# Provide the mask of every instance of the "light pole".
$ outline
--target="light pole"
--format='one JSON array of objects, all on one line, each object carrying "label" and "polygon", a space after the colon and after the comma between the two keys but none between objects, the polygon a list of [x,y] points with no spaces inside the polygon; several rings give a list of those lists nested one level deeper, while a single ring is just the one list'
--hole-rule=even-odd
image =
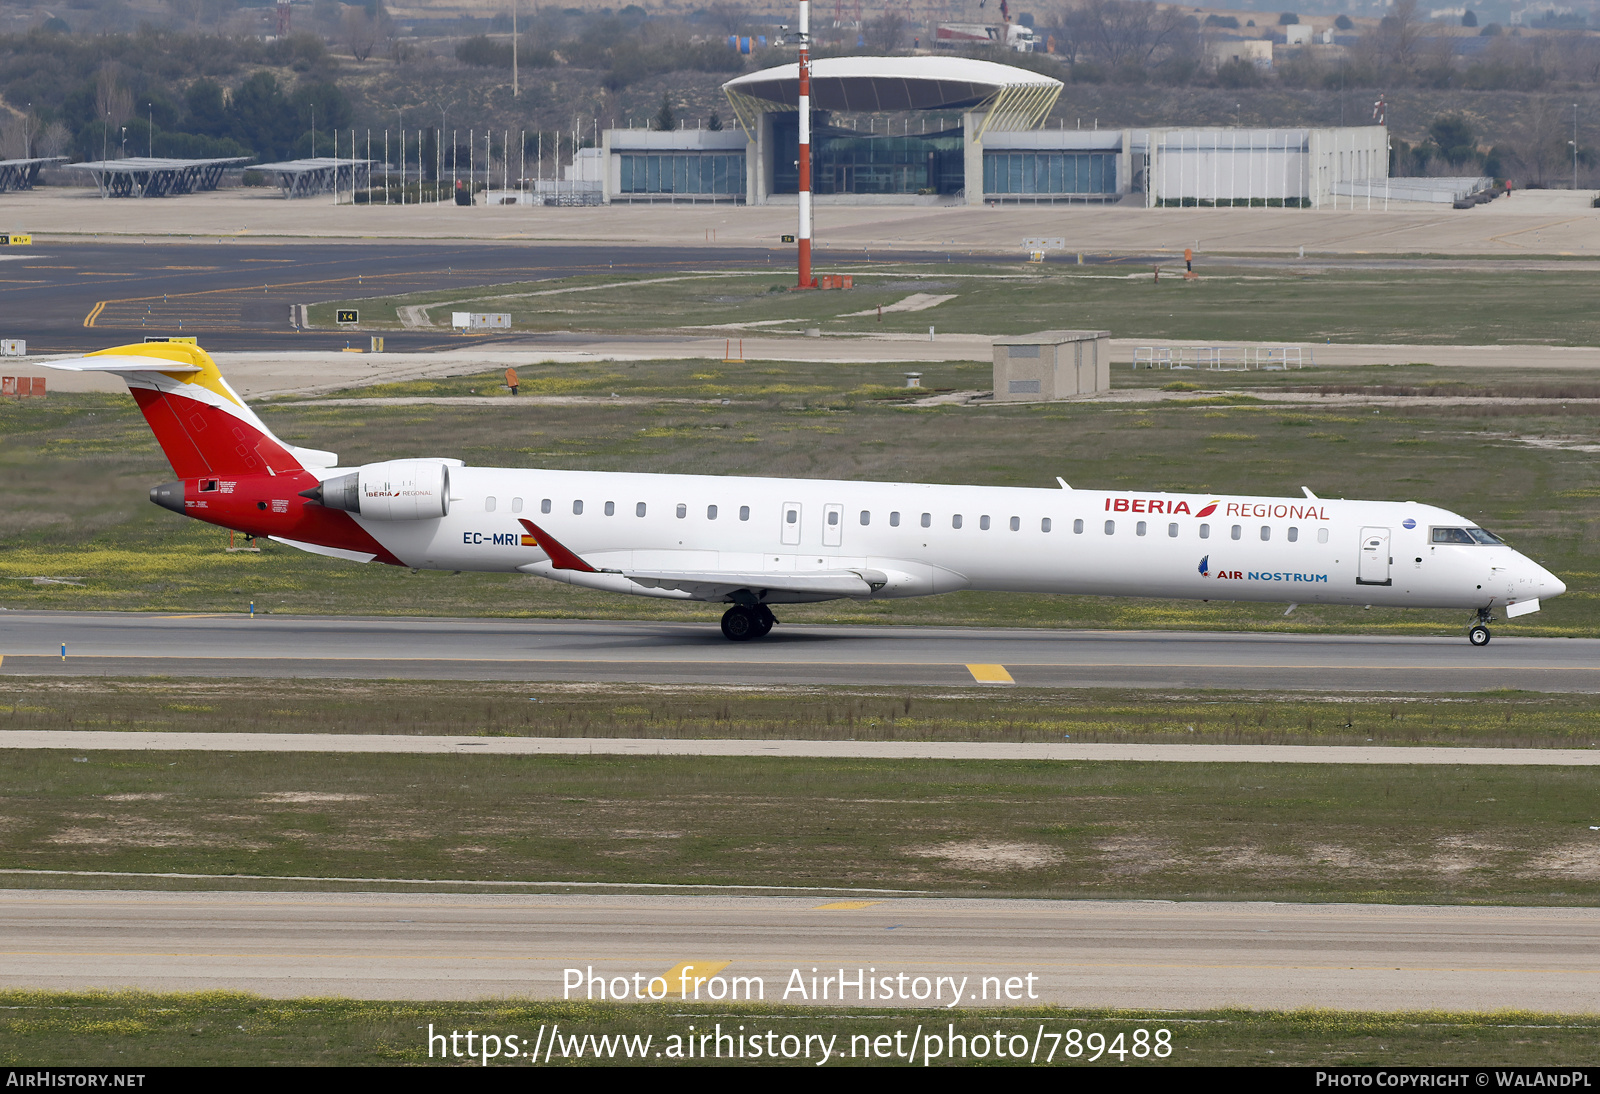
[{"label": "light pole", "polygon": [[315,103],[310,103],[311,119],[311,132],[312,136],[311,149],[311,158],[315,159],[316,141],[315,108]]},{"label": "light pole", "polygon": [[1578,103],[1573,104],[1574,113],[1573,130],[1574,135],[1571,143],[1573,151],[1573,190],[1577,191],[1578,155],[1577,131],[1578,119]]},{"label": "light pole", "polygon": [[148,155],[153,159],[153,103],[147,102],[147,126],[148,148]]},{"label": "light pole", "polygon": [[438,193],[439,185],[442,180],[442,135],[446,127],[447,107],[441,107],[441,124],[438,138],[436,142],[436,169],[435,202],[439,202]]},{"label": "light pole", "polygon": [[121,126],[121,145],[119,155],[119,159],[126,159],[126,146],[127,126]]}]

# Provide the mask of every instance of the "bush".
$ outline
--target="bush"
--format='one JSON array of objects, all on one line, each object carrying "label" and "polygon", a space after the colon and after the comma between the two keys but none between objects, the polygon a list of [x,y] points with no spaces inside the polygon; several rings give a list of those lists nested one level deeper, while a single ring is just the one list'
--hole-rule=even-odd
[{"label": "bush", "polygon": [[1281,26],[1294,25],[1300,23],[1300,18],[1298,14],[1293,12],[1284,12],[1279,14],[1278,23]]},{"label": "bush", "polygon": [[1336,19],[1334,24],[1337,29],[1344,30],[1351,30],[1354,26],[1353,22],[1347,15],[1341,14]]},{"label": "bush", "polygon": [[455,56],[461,63],[477,67],[511,69],[513,61],[513,48],[509,42],[495,41],[483,34],[463,41],[455,48]]},{"label": "bush", "polygon": [[1241,58],[1234,58],[1219,66],[1216,74],[1218,85],[1230,89],[1258,88],[1262,80],[1255,64]]},{"label": "bush", "polygon": [[1237,18],[1232,16],[1220,16],[1212,14],[1207,16],[1204,22],[1204,26],[1222,29],[1239,29],[1240,24]]}]

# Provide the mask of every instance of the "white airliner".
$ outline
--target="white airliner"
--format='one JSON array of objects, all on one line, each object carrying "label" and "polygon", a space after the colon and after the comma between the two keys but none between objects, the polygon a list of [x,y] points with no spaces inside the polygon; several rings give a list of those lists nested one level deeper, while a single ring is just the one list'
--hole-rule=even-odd
[{"label": "white airliner", "polygon": [[471,467],[451,458],[411,458],[340,469],[335,454],[279,441],[225,381],[209,355],[193,344],[149,343],[108,349],[50,367],[122,374],[180,480],[152,489],[150,500],[181,514],[326,556],[418,568],[524,573],[611,592],[726,604],[722,632],[733,641],[760,638],[776,623],[772,605],[833,600],[914,597],[963,589],[1216,600],[1451,608],[1474,611],[1469,640],[1485,646],[1493,607],[1518,617],[1566,590],[1556,576],[1459,514],[1417,503],[1286,498],[1073,489],[1062,481],[1049,489]]}]

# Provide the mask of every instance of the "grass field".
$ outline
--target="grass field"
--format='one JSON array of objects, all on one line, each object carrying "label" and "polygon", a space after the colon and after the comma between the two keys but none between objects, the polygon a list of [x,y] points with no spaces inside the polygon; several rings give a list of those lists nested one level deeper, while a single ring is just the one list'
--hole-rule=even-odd
[{"label": "grass field", "polygon": [[971,688],[803,688],[568,684],[393,680],[376,689],[363,682],[277,680],[54,679],[0,675],[0,730],[54,731],[292,733],[370,733],[469,736],[601,737],[663,739],[859,740],[1016,742],[1266,744],[1587,748],[1600,746],[1600,696],[1512,692],[1440,695],[1330,695]]},{"label": "grass field", "polygon": [[[1469,407],[1284,408],[1233,399],[1131,406],[1070,404],[994,407],[907,407],[884,388],[898,372],[871,365],[728,368],[718,361],[529,367],[529,389],[705,398],[727,392],[732,402],[536,406],[485,397],[482,406],[326,406],[314,401],[264,405],[262,415],[288,441],[339,450],[346,465],[423,451],[499,466],[623,469],[1052,486],[1054,474],[1080,486],[1298,495],[1303,484],[1323,496],[1410,499],[1452,507],[1495,530],[1561,576],[1571,590],[1539,613],[1499,625],[1503,633],[1585,636],[1600,632],[1600,463],[1581,447],[1600,442],[1589,406],[1512,406],[1488,397]],[[48,400],[0,403],[0,464],[9,503],[0,511],[0,607],[151,610],[259,610],[304,613],[522,615],[715,620],[717,608],[608,596],[524,576],[426,573],[328,560],[269,543],[258,553],[228,553],[226,532],[150,506],[146,491],[172,475],[144,422],[126,396],[60,395]],[[913,601],[826,604],[784,609],[786,621],[816,621],[1460,634],[1466,620],[1454,613],[1307,606],[1285,619],[1279,606],[961,593]],[[1229,375],[1259,385],[1414,388],[1453,382],[1448,370],[1420,367]],[[929,382],[938,387],[983,387],[989,376],[981,366],[929,365]],[[492,376],[385,386],[379,395],[483,390]],[[1571,397],[1572,376],[1519,377],[1514,390]],[[1117,373],[1145,385],[1171,382],[1171,376]],[[1494,381],[1467,377],[1481,393],[1495,394]]]},{"label": "grass field", "polygon": [[[270,1000],[241,993],[164,994],[0,991],[0,1064],[14,1066],[291,1066],[428,1065],[427,1033],[473,1030],[501,1039],[510,1034],[531,1041],[558,1024],[564,1039],[572,1035],[651,1037],[649,1053],[633,1062],[659,1065],[681,1062],[651,1055],[696,1032],[745,1026],[746,1032],[834,1036],[835,1053],[849,1054],[853,1037],[904,1033],[900,1051],[908,1052],[914,1026],[985,1037],[986,1060],[955,1060],[968,1066],[1029,1065],[1029,1058],[998,1060],[990,1050],[993,1036],[1046,1036],[1039,1062],[1063,1066],[1399,1066],[1590,1065],[1600,1049],[1600,1017],[1517,1012],[1471,1014],[1229,1010],[1180,1012],[1045,1008],[1023,1011],[895,1011],[877,1007],[867,1016],[831,1008],[721,1007],[669,1004],[549,1003],[503,1000],[466,1003],[359,1001],[339,999]],[[1171,1053],[1165,1057],[1067,1055],[1064,1046],[1095,1032],[1130,1045],[1137,1029],[1169,1031]],[[854,1042],[857,1058],[833,1059],[830,1064],[907,1066],[906,1057],[864,1060],[865,1043]],[[549,1066],[595,1065],[592,1055],[563,1061],[554,1053]],[[434,1066],[481,1066],[481,1060],[436,1058]],[[816,1067],[820,1049],[811,1058],[780,1062]],[[532,1061],[491,1061],[490,1066],[527,1066]]]},{"label": "grass field", "polygon": [[[399,329],[399,308],[427,304],[437,325],[447,327],[451,310],[509,312],[516,331],[584,330],[629,332],[734,324],[758,324],[751,330],[792,331],[817,326],[825,332],[923,332],[932,324],[939,330],[1004,335],[1041,329],[1104,328],[1121,337],[1178,338],[1225,344],[1245,340],[1323,343],[1524,344],[1600,345],[1600,318],[1589,305],[1595,276],[1589,270],[1509,273],[1490,261],[1473,270],[1359,270],[1306,262],[1275,268],[1202,262],[1198,282],[1165,275],[1158,283],[1149,267],[1004,264],[837,268],[856,277],[849,292],[790,293],[791,276],[785,270],[692,274],[655,278],[598,276],[329,302],[311,307],[312,324],[332,328],[335,308],[357,307],[365,330]],[[876,309],[918,294],[954,297],[926,310],[876,314]]]},{"label": "grass field", "polygon": [[[780,758],[265,754],[5,750],[0,868],[198,874],[513,881],[901,888],[943,893],[1046,897],[1592,905],[1600,895],[1600,858],[1593,774],[1589,769],[1070,762],[841,761]],[[214,887],[222,883],[6,873],[5,886]]]}]

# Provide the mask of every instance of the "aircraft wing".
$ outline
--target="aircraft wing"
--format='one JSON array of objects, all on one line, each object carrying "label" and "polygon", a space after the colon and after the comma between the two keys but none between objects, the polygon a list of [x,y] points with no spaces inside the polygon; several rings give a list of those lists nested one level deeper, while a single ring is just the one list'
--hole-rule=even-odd
[{"label": "aircraft wing", "polygon": [[710,571],[601,570],[591,565],[529,520],[519,517],[519,522],[548,556],[553,569],[592,573],[614,573],[643,587],[685,592],[698,599],[711,599],[741,590],[760,591],[778,591],[826,597],[860,597],[869,595],[889,581],[887,576],[876,570],[839,570],[756,572]]},{"label": "aircraft wing", "polygon": [[622,575],[643,587],[685,591],[700,600],[744,589],[753,591],[778,591],[840,597],[865,597],[874,591],[874,579],[880,587],[887,578],[871,569],[859,572],[851,570],[759,572],[679,572],[671,571],[637,572],[624,570]]}]

